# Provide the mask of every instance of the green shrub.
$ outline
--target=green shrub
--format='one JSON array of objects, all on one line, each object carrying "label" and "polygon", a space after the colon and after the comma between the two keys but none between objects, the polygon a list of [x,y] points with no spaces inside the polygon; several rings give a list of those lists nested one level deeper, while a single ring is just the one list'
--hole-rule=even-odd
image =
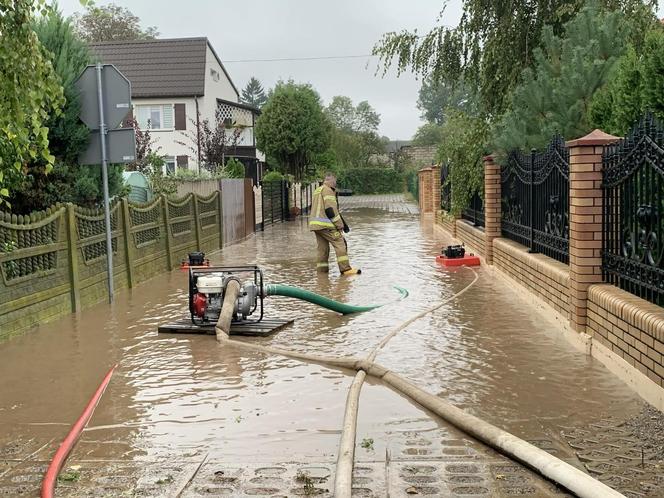
[{"label": "green shrub", "polygon": [[402,174],[391,168],[353,168],[341,172],[338,176],[337,184],[340,189],[349,189],[358,194],[376,194],[404,192],[404,179]]},{"label": "green shrub", "polygon": [[243,164],[239,160],[232,158],[227,161],[225,166],[224,171],[228,178],[233,178],[240,179],[245,177],[245,169]]},{"label": "green shrub", "polygon": [[405,175],[406,183],[407,190],[411,193],[417,203],[419,196],[419,180],[418,171],[413,169],[408,171]]},{"label": "green shrub", "polygon": [[270,171],[264,176],[263,181],[266,182],[277,181],[284,180],[285,178],[283,174],[277,171]]}]

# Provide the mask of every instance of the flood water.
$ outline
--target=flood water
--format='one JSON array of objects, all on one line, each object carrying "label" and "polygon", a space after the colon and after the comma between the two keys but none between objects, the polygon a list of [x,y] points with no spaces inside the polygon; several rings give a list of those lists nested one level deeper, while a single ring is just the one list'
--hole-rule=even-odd
[{"label": "flood water", "polygon": [[[179,455],[208,455],[237,462],[331,461],[335,459],[351,373],[218,344],[212,336],[157,334],[157,325],[184,317],[187,306],[187,274],[179,269],[120,293],[112,307],[104,303],[0,344],[0,429],[3,444],[21,440],[25,458],[45,444],[44,455],[60,442],[107,371],[115,362],[119,366],[72,459],[146,460]],[[587,425],[601,415],[629,416],[639,408],[637,397],[598,362],[578,352],[560,336],[556,323],[539,312],[490,269],[478,268],[479,279],[467,292],[401,331],[377,357],[378,362],[453,403],[521,437],[532,440],[546,439],[561,449],[560,429]],[[294,324],[271,337],[241,339],[311,353],[364,356],[393,328],[415,314],[453,296],[472,282],[476,272],[467,268],[448,270],[435,266],[434,257],[447,240],[417,215],[364,208],[347,208],[345,215],[354,230],[348,235],[351,264],[363,268],[360,276],[342,279],[334,266],[330,275],[315,274],[315,243],[303,220],[280,224],[211,256],[213,264],[258,264],[263,268],[268,282],[296,285],[351,304],[390,303],[375,311],[345,317],[306,303],[280,297],[266,299],[267,317],[296,319]],[[390,434],[406,430],[427,431],[447,426],[420,408],[374,381],[363,387],[357,440],[370,436],[375,440],[369,454],[357,456],[381,461],[389,447]],[[394,285],[409,289],[410,297],[398,302]]]}]

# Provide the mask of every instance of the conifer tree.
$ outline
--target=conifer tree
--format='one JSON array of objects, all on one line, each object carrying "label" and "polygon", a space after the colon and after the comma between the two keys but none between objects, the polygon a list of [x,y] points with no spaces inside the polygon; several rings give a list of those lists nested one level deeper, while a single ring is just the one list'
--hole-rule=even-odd
[{"label": "conifer tree", "polygon": [[266,103],[267,97],[259,80],[254,77],[252,77],[242,91],[242,97],[241,99],[243,103],[250,105],[259,109]]},{"label": "conifer tree", "polygon": [[626,49],[626,29],[619,11],[603,12],[593,4],[583,8],[576,17],[566,24],[564,36],[556,36],[550,27],[544,28],[542,48],[534,51],[534,66],[525,70],[522,76],[522,82],[514,89],[509,110],[500,119],[494,137],[495,150],[504,152],[517,148],[526,149],[543,147],[556,132],[566,137],[581,136],[590,131],[589,112],[595,93],[607,82],[618,59]]}]

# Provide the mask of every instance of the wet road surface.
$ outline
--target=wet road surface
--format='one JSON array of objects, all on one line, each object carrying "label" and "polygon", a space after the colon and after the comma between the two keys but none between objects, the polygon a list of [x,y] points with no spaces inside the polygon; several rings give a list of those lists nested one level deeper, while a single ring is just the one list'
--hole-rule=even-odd
[{"label": "wet road surface", "polygon": [[[0,344],[0,390],[3,402],[0,411],[0,496],[34,496],[46,464],[109,367],[120,364],[89,426],[66,466],[73,466],[59,483],[58,496],[175,496],[330,495],[346,395],[353,376],[348,372],[220,345],[210,336],[157,335],[157,325],[181,318],[186,313],[187,275],[179,270],[158,277],[120,294],[112,308],[105,303]],[[558,333],[556,324],[525,301],[489,269],[479,268],[479,280],[468,292],[400,332],[377,357],[378,362],[464,409],[586,470],[568,442],[602,418],[619,421],[637,414],[642,406],[636,395],[595,360],[576,351]],[[469,268],[446,270],[436,267],[433,257],[448,240],[399,196],[345,199],[345,216],[353,230],[348,236],[351,264],[363,268],[362,276],[341,279],[336,269],[324,277],[314,274],[315,243],[303,220],[280,224],[211,256],[213,264],[258,264],[265,270],[268,282],[297,285],[351,304],[392,303],[368,313],[343,317],[312,305],[277,296],[266,300],[267,317],[296,319],[294,324],[269,338],[243,339],[309,353],[364,356],[397,324],[458,292],[475,278]],[[564,494],[551,484],[473,440],[387,388],[370,381],[361,392],[354,484],[356,496],[560,496]],[[410,297],[398,303],[394,284],[409,289]],[[611,483],[630,492],[632,483]]]}]

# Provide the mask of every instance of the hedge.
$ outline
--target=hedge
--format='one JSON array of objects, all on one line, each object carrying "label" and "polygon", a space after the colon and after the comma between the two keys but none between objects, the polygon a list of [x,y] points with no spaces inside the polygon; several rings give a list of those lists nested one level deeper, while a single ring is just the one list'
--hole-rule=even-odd
[{"label": "hedge", "polygon": [[399,193],[404,191],[404,180],[403,175],[391,168],[353,168],[342,171],[338,176],[338,188],[343,189],[350,189],[356,194],[370,194]]}]

